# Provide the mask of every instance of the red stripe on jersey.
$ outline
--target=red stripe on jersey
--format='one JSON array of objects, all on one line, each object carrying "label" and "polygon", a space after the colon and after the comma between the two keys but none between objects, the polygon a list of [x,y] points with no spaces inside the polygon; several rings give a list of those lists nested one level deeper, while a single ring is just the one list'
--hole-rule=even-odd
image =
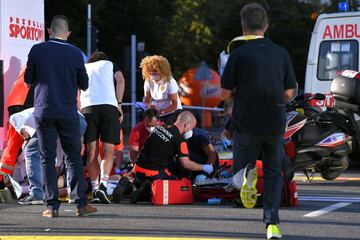
[{"label": "red stripe on jersey", "polygon": [[187,143],[185,142],[181,142],[180,146],[180,150],[182,154],[186,154],[186,156],[189,152],[188,150]]}]

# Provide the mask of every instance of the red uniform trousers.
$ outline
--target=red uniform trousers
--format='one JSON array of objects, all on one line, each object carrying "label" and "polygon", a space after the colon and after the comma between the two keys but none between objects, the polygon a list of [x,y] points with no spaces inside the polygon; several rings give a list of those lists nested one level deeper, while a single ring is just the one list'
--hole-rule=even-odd
[{"label": "red uniform trousers", "polygon": [[13,126],[11,125],[10,124],[7,133],[7,138],[8,140],[6,148],[5,148],[1,157],[0,168],[0,180],[2,180],[2,175],[5,173],[12,175],[13,173],[15,164],[16,164],[18,153],[24,141],[23,137],[17,132],[15,130]]}]

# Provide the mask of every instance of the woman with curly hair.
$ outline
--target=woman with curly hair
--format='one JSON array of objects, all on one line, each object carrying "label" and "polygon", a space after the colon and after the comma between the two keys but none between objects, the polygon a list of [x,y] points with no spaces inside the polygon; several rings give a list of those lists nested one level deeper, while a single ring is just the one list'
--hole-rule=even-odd
[{"label": "woman with curly hair", "polygon": [[140,65],[142,69],[142,74],[144,81],[144,103],[149,107],[155,108],[160,111],[160,120],[168,124],[172,122],[172,116],[176,109],[182,109],[181,103],[178,94],[179,87],[172,75],[169,62],[165,57],[157,55],[152,56],[148,56],[143,59]]}]

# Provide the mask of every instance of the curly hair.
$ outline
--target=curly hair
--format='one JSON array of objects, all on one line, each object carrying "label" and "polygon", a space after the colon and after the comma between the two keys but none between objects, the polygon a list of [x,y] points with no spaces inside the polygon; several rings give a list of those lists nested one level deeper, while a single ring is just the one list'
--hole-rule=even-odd
[{"label": "curly hair", "polygon": [[166,81],[170,81],[170,79],[172,76],[170,65],[168,61],[165,57],[157,55],[152,55],[154,56],[148,56],[142,59],[141,63],[140,64],[140,68],[142,68],[142,75],[144,80],[150,80],[150,69],[155,69],[157,70],[159,74],[160,80]]}]

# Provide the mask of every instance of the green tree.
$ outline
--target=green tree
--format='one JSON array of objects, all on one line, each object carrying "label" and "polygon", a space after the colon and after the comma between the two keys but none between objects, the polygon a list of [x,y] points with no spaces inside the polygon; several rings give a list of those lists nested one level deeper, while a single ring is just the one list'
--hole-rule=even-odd
[{"label": "green tree", "polygon": [[[217,62],[219,54],[231,39],[242,34],[239,12],[243,5],[253,1],[249,0],[229,0],[223,1],[203,0],[92,0],[92,7],[93,25],[99,29],[99,49],[109,54],[111,59],[123,67],[125,65],[124,60],[125,47],[130,45],[130,34],[136,34],[138,41],[145,42],[145,51],[149,54],[162,54],[170,60],[175,78],[179,78],[184,71],[197,65],[203,60],[207,61],[210,67],[217,69]],[[269,11],[270,23],[269,30],[267,34],[273,41],[287,48],[292,57],[299,82],[302,82],[304,78],[307,54],[311,32],[315,22],[310,17],[313,12],[318,13],[329,10],[327,6],[321,5],[318,0],[309,1],[287,0],[263,0],[259,1]],[[50,22],[50,17],[57,14],[63,14],[70,18],[72,34],[69,40],[84,51],[86,50],[86,40],[87,0],[45,0],[45,7],[46,23]],[[334,7],[335,1],[334,2],[329,8]],[[138,86],[142,83],[140,78]],[[129,76],[126,70],[125,75]]]}]

